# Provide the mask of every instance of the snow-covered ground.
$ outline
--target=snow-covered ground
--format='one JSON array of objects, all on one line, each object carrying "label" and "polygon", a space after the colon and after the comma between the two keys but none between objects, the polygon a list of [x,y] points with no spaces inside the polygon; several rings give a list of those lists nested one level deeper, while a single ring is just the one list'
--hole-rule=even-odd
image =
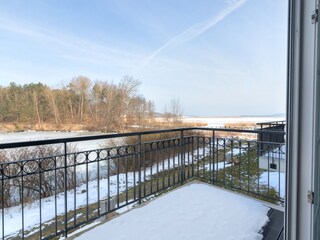
[{"label": "snow-covered ground", "polygon": [[276,159],[285,160],[286,160],[286,145],[284,144],[280,146],[275,148],[274,150],[271,150],[265,153],[263,156]]},{"label": "snow-covered ground", "polygon": [[185,122],[192,123],[203,123],[208,126],[206,127],[214,128],[218,128],[223,127],[229,123],[229,124],[240,123],[254,123],[252,124],[263,122],[279,121],[283,121],[285,117],[212,117],[214,118],[208,117],[183,117],[183,121]]},{"label": "snow-covered ground", "polygon": [[[0,133],[0,143],[7,143],[18,142],[29,141],[44,140],[51,139],[66,138],[86,136],[98,135],[102,133],[92,132],[70,132],[48,131],[24,131],[26,132],[6,133]],[[71,144],[74,145],[82,151],[99,148],[102,145],[106,143],[106,140],[94,140],[92,141],[78,142]]]},{"label": "snow-covered ground", "polygon": [[78,240],[96,239],[97,240],[106,238],[115,240],[119,239],[129,239],[134,236],[142,240],[161,240],[165,239],[186,240],[203,239],[201,240],[217,239],[232,240],[263,239],[261,229],[268,221],[267,213],[269,208],[260,202],[201,183],[193,183],[193,184],[182,187],[156,199],[145,205],[135,209],[88,231],[76,238]]},{"label": "snow-covered ground", "polygon": [[[284,198],[285,196],[285,173],[281,172],[274,172],[270,171],[269,173],[267,172],[263,172],[260,176],[259,180],[260,184],[262,184],[271,188],[274,188],[279,194],[281,198]],[[269,182],[269,186],[268,184]]]},{"label": "snow-covered ground", "polygon": [[[57,194],[57,202],[55,203],[55,197],[53,196],[42,199],[42,212],[41,216],[42,222],[45,222],[55,218],[55,204],[57,205],[57,215],[61,215],[65,213],[64,206],[64,193]],[[128,172],[128,175],[124,174],[119,174],[119,186],[118,186],[117,175],[110,176],[110,197],[117,195],[118,188],[120,194],[126,191],[126,187],[130,188],[134,186],[134,181],[139,182],[139,172]],[[5,235],[11,235],[17,233],[22,228],[22,208],[21,205],[13,207],[5,209]],[[164,163],[161,162],[141,172],[141,182],[144,182],[144,179],[149,180],[151,175],[160,174],[164,171],[181,165],[178,155],[174,158],[164,160]],[[31,229],[39,225],[40,220],[39,201],[35,201],[30,204],[25,204],[24,209],[25,229]],[[73,210],[74,208],[74,198],[76,197],[76,209],[86,205],[87,198],[86,187],[85,183],[76,188],[76,195],[75,195],[73,190],[67,192],[68,206],[68,211]],[[89,195],[88,204],[92,204],[98,202],[98,185],[97,180],[89,180],[88,185]],[[108,197],[108,178],[100,179],[100,200]],[[2,228],[0,228],[0,237],[2,234]],[[0,217],[0,227],[2,223],[2,219]]]},{"label": "snow-covered ground", "polygon": [[[5,209],[5,235],[9,235],[14,234],[21,230],[22,222],[22,212],[21,205]],[[30,230],[39,225],[40,218],[39,211],[39,200],[32,203],[25,204],[24,209],[25,228]],[[142,172],[141,179],[142,183],[146,179],[150,179],[150,176],[156,174],[159,168],[159,173],[165,170],[180,166],[180,159],[177,155],[174,159],[164,160],[164,164],[159,163],[158,167],[155,164],[152,168],[147,168],[145,172]],[[55,199],[53,196],[42,200],[42,222],[51,221],[55,216],[54,208],[55,206]],[[117,184],[117,176],[110,176],[110,197],[115,196],[119,187],[119,194],[126,190],[126,174],[119,174],[119,186]],[[86,184],[77,187],[76,196],[76,208],[80,208],[86,204]],[[30,138],[29,140],[56,138],[78,136],[79,133],[66,133],[52,132],[52,134],[42,133],[43,138],[39,137],[39,132],[33,134],[38,137],[34,139]],[[98,198],[97,189],[97,180],[94,179],[88,182],[89,196],[88,204],[97,202]],[[100,180],[100,199],[106,198],[108,193],[108,180],[105,178]],[[59,215],[64,214],[64,193],[58,194],[57,203],[57,214]],[[205,165],[205,170],[215,169],[216,171],[225,167],[230,167],[231,164],[221,162],[214,165],[207,163]],[[127,184],[128,188],[134,186],[134,177],[138,182],[139,178],[138,173],[128,172]],[[67,193],[68,205],[68,211],[73,210],[74,208],[74,191],[70,191]],[[269,176],[270,187],[274,187],[277,191],[279,188],[278,180],[279,178],[272,173]],[[25,141],[27,134],[25,133],[17,133],[25,138],[17,140],[17,135],[11,135],[11,139],[18,141]],[[94,145],[84,144],[87,150],[101,147],[101,143],[95,143]],[[268,184],[268,175],[261,174],[260,184]],[[284,176],[281,176],[280,189],[280,195],[284,196]],[[205,155],[209,154],[208,145],[205,149]],[[201,149],[199,159],[202,158],[203,151]],[[0,142],[6,141],[0,135]],[[233,152],[234,156],[240,152]],[[0,228],[0,235],[2,235],[2,229]],[[186,156],[186,164],[188,164],[187,159],[187,153]],[[2,219],[0,219],[0,226],[1,226]],[[243,149],[241,153],[246,152]],[[202,163],[199,168],[202,169]],[[195,157],[197,151],[195,149]],[[94,163],[92,166],[96,166]],[[234,149],[235,151],[240,150]]]},{"label": "snow-covered ground", "polygon": [[239,156],[237,155],[245,154],[247,152],[245,148],[244,150],[243,146],[242,148],[234,148],[226,153],[226,155]]},{"label": "snow-covered ground", "polygon": [[[57,215],[63,215],[65,211],[64,206],[64,193],[57,194],[57,203],[55,200],[54,196],[49,197],[42,199],[42,212],[41,216],[42,222],[45,222],[54,219],[55,215],[55,203],[57,206]],[[22,208],[20,204],[19,206],[12,207],[5,209],[5,235],[11,235],[16,233],[21,229],[22,223]],[[139,173],[128,172],[128,175],[123,174],[119,174],[119,187],[117,180],[117,175],[110,176],[110,197],[116,196],[118,187],[120,194],[126,191],[126,187],[130,188],[134,186],[134,181],[139,182]],[[180,166],[180,159],[178,155],[174,158],[164,160],[164,163],[160,162],[157,167],[156,163],[153,167],[146,168],[146,170],[141,172],[141,182],[144,182],[144,179],[149,180],[151,176],[169,169]],[[31,229],[39,225],[40,220],[39,205],[39,201],[35,201],[24,205],[24,209],[25,229]],[[76,196],[73,190],[67,192],[68,206],[68,211],[74,210],[74,198],[76,198],[76,209],[80,208],[86,205],[87,201],[86,184],[84,183],[76,188]],[[90,180],[88,183],[88,189],[89,193],[88,204],[92,204],[98,202],[98,185],[97,180]],[[106,178],[100,180],[100,200],[108,197],[108,179]],[[231,164],[220,162],[213,164],[205,163],[205,170],[218,170],[232,166]],[[200,163],[199,170],[203,169],[203,165]],[[2,230],[0,227],[0,236],[2,235]],[[0,226],[1,226],[2,221],[0,217]]]}]

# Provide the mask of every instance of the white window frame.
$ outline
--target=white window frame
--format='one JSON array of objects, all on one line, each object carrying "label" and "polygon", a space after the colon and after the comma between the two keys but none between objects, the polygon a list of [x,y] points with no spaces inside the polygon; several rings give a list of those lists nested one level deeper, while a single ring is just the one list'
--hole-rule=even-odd
[{"label": "white window frame", "polygon": [[311,17],[317,5],[317,0],[289,0],[289,27],[288,50],[288,71],[287,94],[287,172],[286,181],[287,185],[285,223],[285,239],[290,240],[313,240],[313,206],[308,200],[308,191],[313,191],[313,176],[315,136],[315,130],[316,68],[317,23],[312,23]]}]

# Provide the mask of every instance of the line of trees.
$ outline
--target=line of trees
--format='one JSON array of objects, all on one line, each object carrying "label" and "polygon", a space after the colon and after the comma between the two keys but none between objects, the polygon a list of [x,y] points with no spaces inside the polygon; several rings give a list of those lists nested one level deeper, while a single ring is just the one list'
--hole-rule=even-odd
[{"label": "line of trees", "polygon": [[0,87],[0,122],[9,123],[22,123],[35,124],[40,127],[45,124],[53,124],[57,126],[68,124],[78,124],[83,125],[88,129],[106,131],[121,131],[127,126],[135,125],[144,127],[153,122],[155,117],[155,107],[153,102],[147,100],[140,94],[138,90],[140,83],[138,80],[126,75],[118,84],[106,81],[92,81],[88,78],[83,76],[79,76],[72,79],[66,86],[59,88],[53,88],[41,83],[20,85],[13,83],[6,87]]}]

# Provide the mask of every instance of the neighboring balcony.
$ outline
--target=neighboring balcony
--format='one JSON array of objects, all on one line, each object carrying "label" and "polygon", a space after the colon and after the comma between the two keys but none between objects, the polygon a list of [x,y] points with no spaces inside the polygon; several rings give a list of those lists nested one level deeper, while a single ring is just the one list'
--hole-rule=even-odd
[{"label": "neighboring balcony", "polygon": [[[70,235],[74,230],[103,217],[111,218],[123,212],[182,185],[186,185],[195,180],[216,186],[212,191],[217,191],[216,187],[236,192],[237,197],[250,196],[249,200],[261,203],[269,209],[266,214],[270,220],[257,232],[266,239],[282,238],[283,220],[283,207],[285,195],[285,173],[281,170],[263,166],[261,156],[273,155],[266,160],[269,167],[272,160],[285,165],[285,159],[280,159],[280,154],[273,154],[284,147],[284,142],[261,141],[261,134],[267,134],[284,139],[285,132],[280,130],[250,130],[195,128],[187,128],[122,134],[116,134],[16,143],[0,144],[1,198],[0,234],[3,239],[45,239]],[[167,221],[171,225],[169,215]],[[96,140],[100,143],[95,145]],[[124,232],[126,227],[124,222]]]},{"label": "neighboring balcony", "polygon": [[[272,134],[267,132],[272,132],[277,131],[284,132],[286,123],[285,121],[274,121],[272,122],[258,123],[262,132],[258,134],[260,152],[259,153],[259,167],[267,171],[262,174],[261,178],[268,179],[269,181],[269,184],[273,186],[282,184],[282,188],[279,191],[280,195],[284,200],[285,189],[284,185],[285,181],[286,165],[286,155],[285,134]],[[270,182],[271,181],[277,181],[279,182]]]}]

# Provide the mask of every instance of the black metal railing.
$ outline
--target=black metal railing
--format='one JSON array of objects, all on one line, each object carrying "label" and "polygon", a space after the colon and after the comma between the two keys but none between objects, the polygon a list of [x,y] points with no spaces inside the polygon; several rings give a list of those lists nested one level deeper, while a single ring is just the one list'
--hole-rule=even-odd
[{"label": "black metal railing", "polygon": [[[198,179],[254,197],[279,204],[283,204],[284,194],[284,180],[285,152],[283,143],[259,140],[259,134],[266,132],[282,135],[286,133],[279,131],[194,128],[177,129],[81,137],[14,143],[0,144],[1,202],[0,231],[3,239],[47,239],[62,235],[67,236],[70,231],[84,224],[133,204],[140,203],[145,199],[192,179]],[[261,144],[269,147],[261,154]],[[92,141],[100,141],[99,145],[92,145]],[[77,147],[76,143],[82,145]]]},{"label": "black metal railing", "polygon": [[263,143],[259,145],[261,149],[260,154],[262,155],[267,152],[269,147],[268,144],[264,144],[263,142],[274,142],[282,144],[286,143],[285,142],[285,135],[275,134],[272,132],[278,131],[285,132],[286,121],[271,121],[273,122],[269,122],[257,123],[257,125],[261,127],[259,128],[264,131],[259,134],[259,141]]},{"label": "black metal railing", "polygon": [[283,128],[286,124],[286,121],[284,120],[280,121],[274,121],[266,122],[256,123],[260,128],[261,129],[270,129],[272,128],[277,129],[277,127],[278,127],[283,130],[285,129]]}]

